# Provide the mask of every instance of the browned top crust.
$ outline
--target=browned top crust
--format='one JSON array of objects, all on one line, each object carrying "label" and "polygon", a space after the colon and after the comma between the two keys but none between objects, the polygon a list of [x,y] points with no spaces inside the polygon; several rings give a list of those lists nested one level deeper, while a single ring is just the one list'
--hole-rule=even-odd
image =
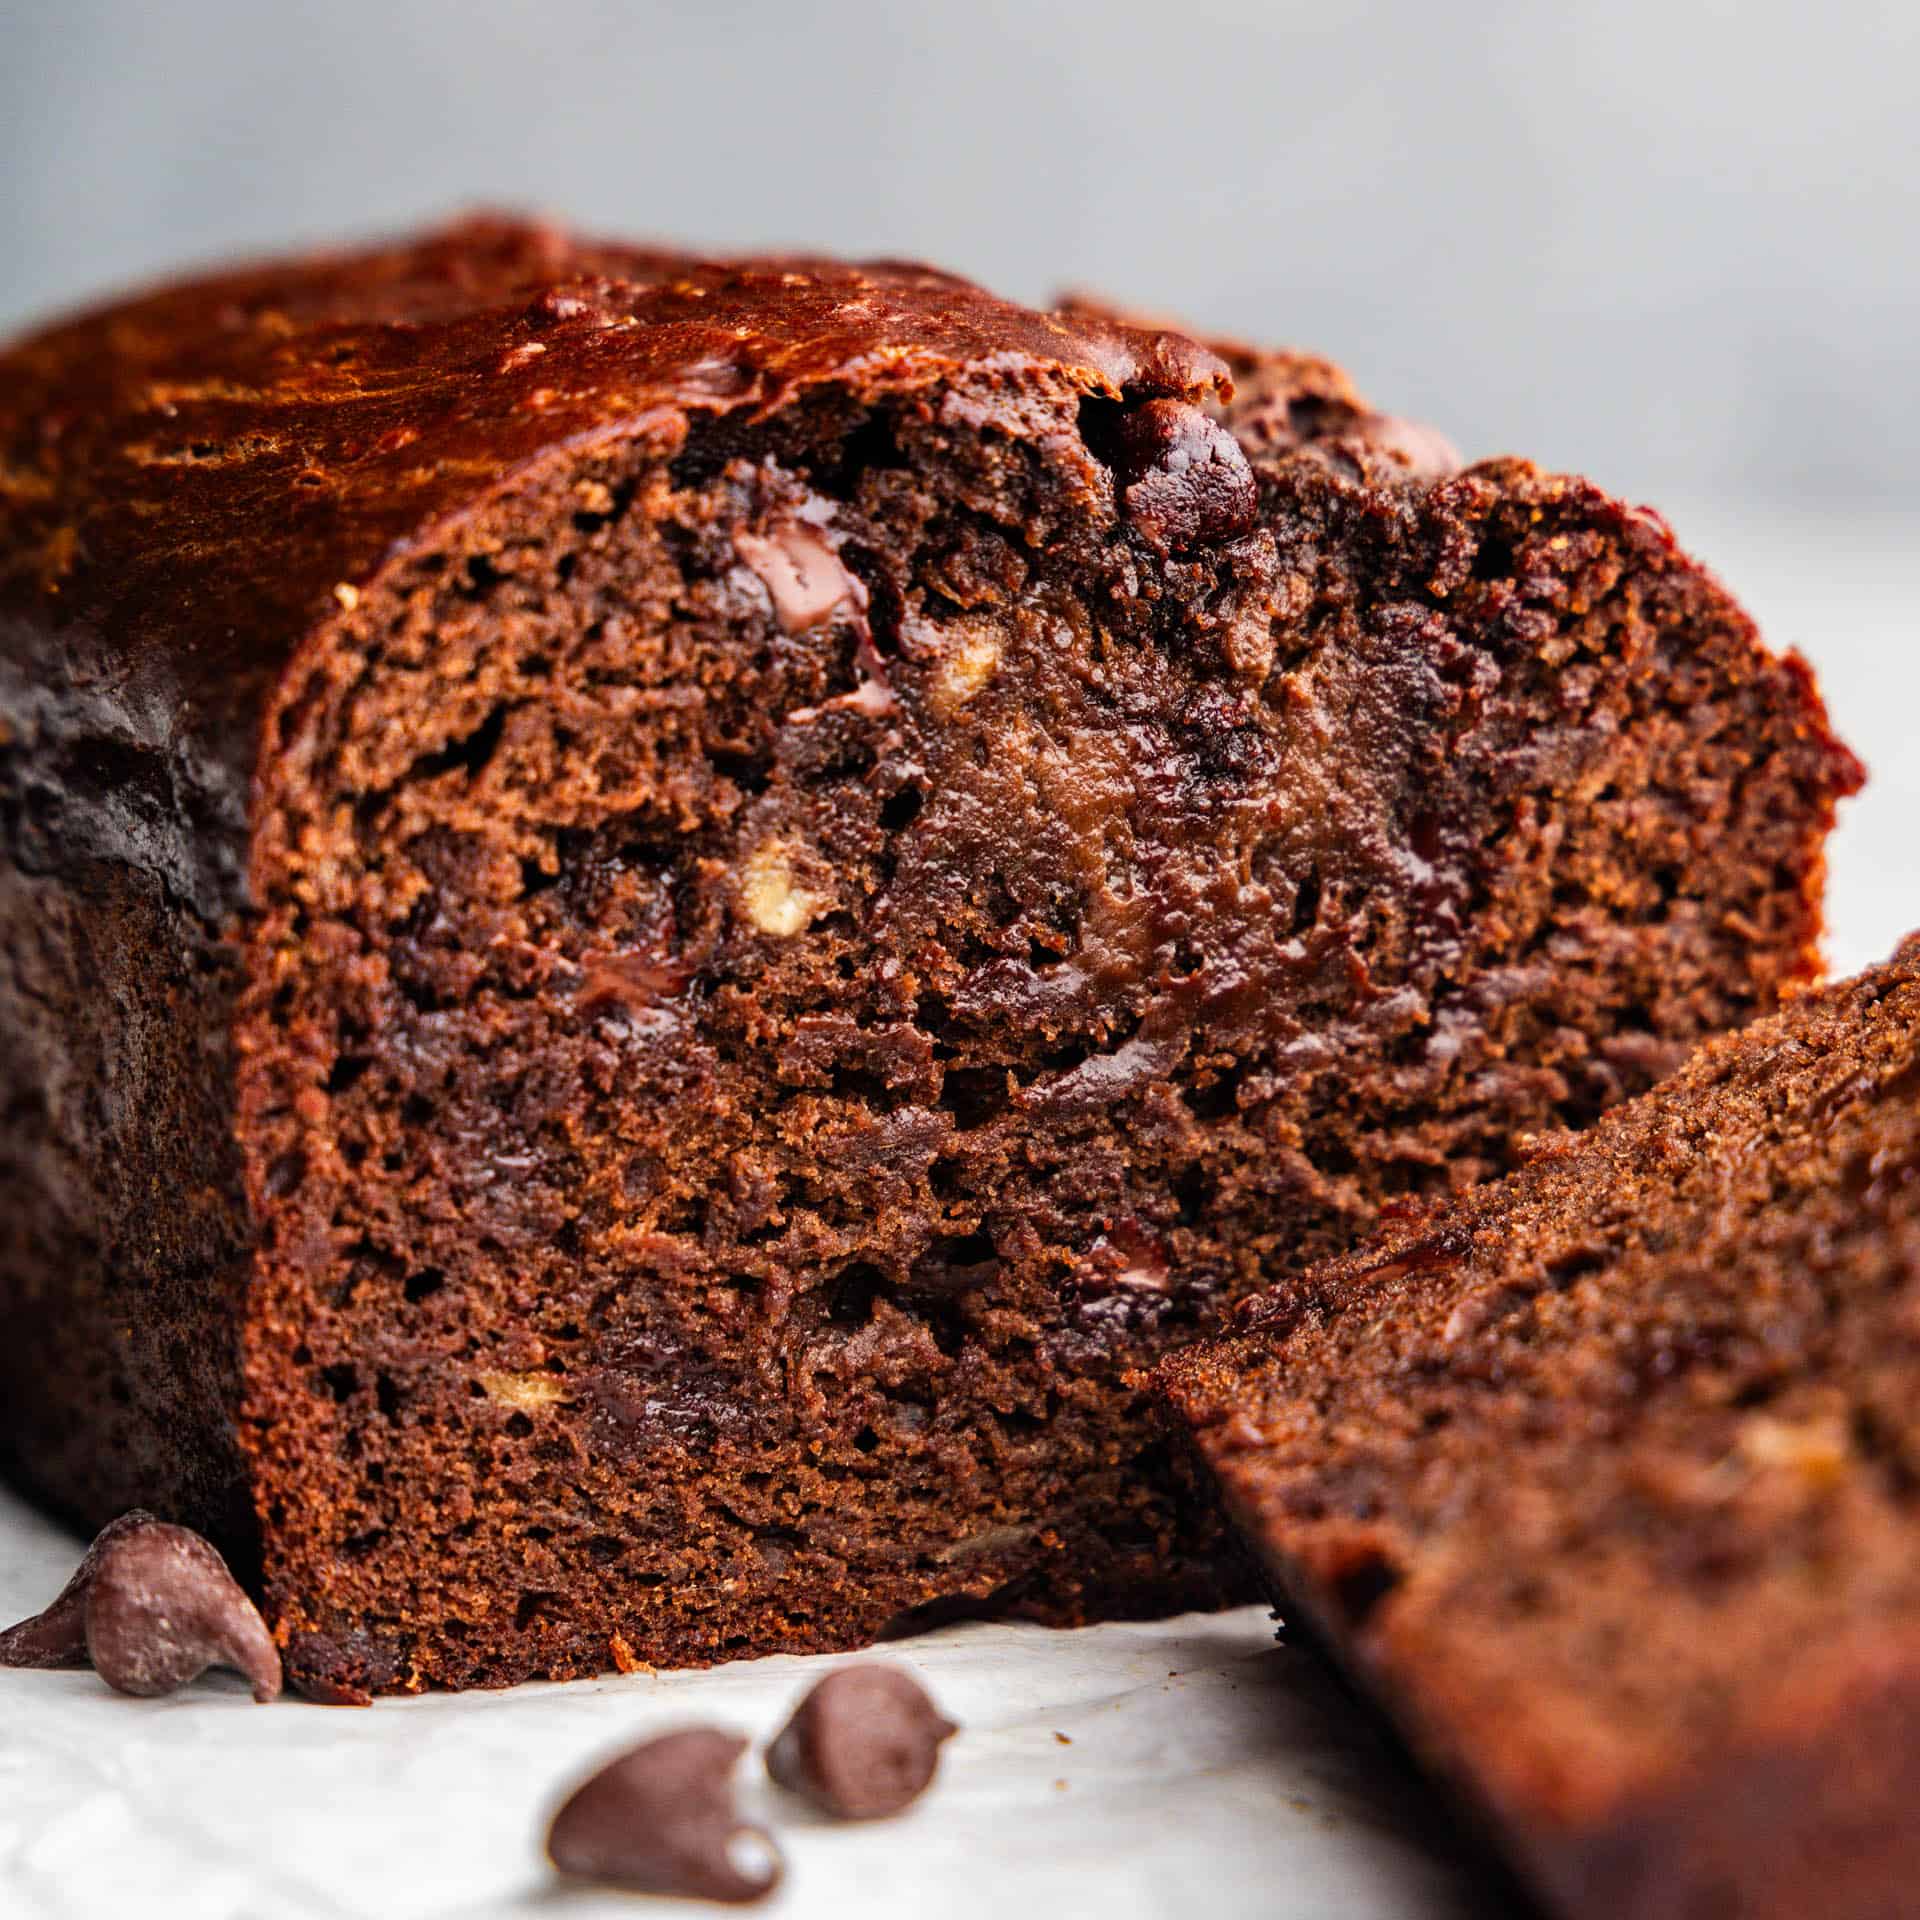
[{"label": "browned top crust", "polygon": [[444,519],[472,509],[550,448],[651,434],[670,452],[695,414],[767,416],[809,391],[833,385],[858,398],[933,386],[963,373],[1008,388],[1042,384],[1109,399],[1200,398],[1229,386],[1225,364],[1190,339],[1089,314],[1054,316],[1001,300],[957,277],[906,262],[847,264],[802,256],[718,260],[581,239],[553,226],[485,215],[389,245],[216,272],[62,321],[0,353],[0,651],[37,665],[44,697],[86,703],[89,728],[166,750],[171,772],[231,825],[251,774],[263,704],[301,636]]}]

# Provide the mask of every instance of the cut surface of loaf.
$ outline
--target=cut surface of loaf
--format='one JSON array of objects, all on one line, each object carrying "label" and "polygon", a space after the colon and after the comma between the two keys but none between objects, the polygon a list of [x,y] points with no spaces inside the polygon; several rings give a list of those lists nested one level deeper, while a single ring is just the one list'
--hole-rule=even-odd
[{"label": "cut surface of loaf", "polygon": [[1085,310],[1040,314],[916,266],[692,259],[483,220],[385,248],[214,275],[59,324],[0,355],[0,1091],[0,1453],[29,1488],[86,1522],[136,1502],[206,1527],[257,1580],[297,1685],[328,1695],[844,1645],[971,1607],[1070,1621],[1233,1593],[1210,1519],[1183,1514],[1134,1370],[1208,1329],[1262,1278],[1348,1247],[1384,1203],[1496,1173],[1527,1132],[1590,1119],[1814,968],[1822,837],[1856,775],[1797,660],[1777,658],[1656,517],[1516,461],[1458,470],[1434,438],[1370,412],[1326,362],[1202,346]]},{"label": "cut surface of loaf", "polygon": [[1910,1912],[1920,1853],[1912,1806],[1920,1784],[1920,938],[1883,968],[1793,1001],[1781,1014],[1708,1046],[1663,1086],[1450,1208],[1402,1226],[1244,1310],[1245,1330],[1169,1361],[1164,1380],[1198,1451],[1285,1608],[1314,1624],[1421,1752],[1483,1814],[1554,1910],[1572,1916],[1891,1916]]}]

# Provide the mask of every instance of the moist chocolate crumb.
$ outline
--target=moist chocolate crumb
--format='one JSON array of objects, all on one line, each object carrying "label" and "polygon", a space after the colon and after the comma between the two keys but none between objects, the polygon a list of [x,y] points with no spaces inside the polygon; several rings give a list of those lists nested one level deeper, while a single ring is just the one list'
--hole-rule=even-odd
[{"label": "moist chocolate crumb", "polygon": [[1015,1612],[1061,1625],[1227,1603],[1249,1589],[1212,1513],[1190,1501],[1132,1374],[1218,1326],[1236,1299],[1355,1243],[1384,1201],[1438,1197],[1506,1166],[1521,1138],[1591,1121],[1702,1036],[1762,1014],[1815,967],[1822,836],[1856,774],[1810,686],[1656,523],[1583,481],[1507,461],[1416,486],[1408,447],[1328,365],[1026,310],[919,267],[691,259],[487,221],[366,251],[218,273],[62,321],[0,357],[0,445],[20,471],[0,518],[0,1215],[22,1227],[0,1270],[0,1459],[39,1498],[95,1522],[150,1504],[260,1569],[294,1688],[327,1699],[851,1647],[958,1615]]},{"label": "moist chocolate crumb", "polygon": [[352,1629],[336,1635],[309,1630],[295,1631],[286,1642],[285,1665],[287,1682],[299,1696],[317,1704],[356,1707],[370,1705],[375,1692],[405,1688],[411,1681],[404,1661],[395,1647],[368,1633]]},{"label": "moist chocolate crumb", "polygon": [[1462,463],[1459,454],[1447,437],[1429,424],[1398,416],[1365,411],[1346,432],[1367,446],[1396,456],[1404,463],[1412,480],[1436,480],[1458,471]]},{"label": "moist chocolate crumb", "polygon": [[1920,1865],[1920,1156],[1920,936],[1882,967],[1795,999],[1780,1014],[1704,1046],[1670,1080],[1438,1214],[1405,1222],[1243,1315],[1239,1336],[1189,1349],[1160,1380],[1277,1598],[1340,1658],[1561,1920],[1739,1915],[1741,1920],[1881,1920],[1913,1912]]},{"label": "moist chocolate crumb", "polygon": [[880,1818],[900,1812],[925,1790],[936,1774],[941,1744],[957,1731],[914,1678],[894,1666],[865,1662],[839,1668],[812,1687],[766,1754],[767,1771],[776,1782],[832,1816],[853,1821]]},{"label": "moist chocolate crumb", "polygon": [[713,1728],[688,1728],[651,1739],[605,1765],[570,1796],[553,1819],[547,1843],[550,1860],[562,1874],[636,1891],[738,1904],[760,1900],[779,1883],[785,1863],[766,1830],[738,1818],[730,1776],[748,1741]]}]

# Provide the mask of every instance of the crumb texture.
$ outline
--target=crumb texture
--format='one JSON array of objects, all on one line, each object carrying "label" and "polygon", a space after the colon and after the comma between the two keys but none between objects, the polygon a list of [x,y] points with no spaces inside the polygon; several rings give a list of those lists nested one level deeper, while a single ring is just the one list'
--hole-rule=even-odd
[{"label": "crumb texture", "polygon": [[1905,1909],[1917,1864],[1909,1806],[1920,1768],[1920,941],[1879,970],[1803,998],[1743,1034],[1711,1043],[1659,1090],[1609,1115],[1584,1137],[1545,1142],[1524,1170],[1444,1211],[1404,1225],[1246,1310],[1238,1336],[1173,1362],[1168,1383],[1236,1517],[1286,1593],[1313,1617],[1425,1751],[1497,1822],[1559,1910],[1577,1914],[1890,1915]]},{"label": "crumb texture", "polygon": [[6,1017],[0,1446],[44,1497],[91,1518],[126,1494],[208,1528],[259,1580],[295,1684],[328,1697],[853,1644],[972,1609],[1066,1621],[1215,1600],[1242,1590],[1210,1515],[1184,1505],[1136,1371],[1209,1330],[1264,1280],[1348,1248],[1386,1206],[1447,1194],[1503,1170],[1531,1132],[1590,1120],[1813,971],[1822,837],[1856,775],[1798,662],[1778,660],[1655,517],[1516,461],[1462,468],[1433,436],[1370,411],[1325,362],[1199,344],[1084,308],[1042,315],[922,268],[684,260],[485,223],[396,248],[163,290],[0,355],[0,718],[0,995]]}]

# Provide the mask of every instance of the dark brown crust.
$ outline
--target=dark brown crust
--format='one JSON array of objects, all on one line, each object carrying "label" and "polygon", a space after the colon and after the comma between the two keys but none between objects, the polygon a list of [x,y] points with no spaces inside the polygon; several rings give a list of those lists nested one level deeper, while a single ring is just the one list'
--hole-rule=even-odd
[{"label": "dark brown crust", "polygon": [[1370,412],[1321,361],[1210,350],[1095,314],[1036,315],[918,268],[687,261],[485,221],[399,247],[198,281],[49,331],[0,359],[0,796],[10,860],[1,872],[0,1451],[41,1496],[90,1520],[133,1498],[207,1530],[260,1585],[295,1686],[322,1697],[853,1643],[966,1606],[1072,1620],[1231,1594],[1209,1517],[1179,1509],[1129,1370],[1207,1326],[1262,1275],[1347,1246],[1383,1203],[1497,1172],[1526,1132],[1590,1117],[1814,969],[1822,835],[1857,774],[1811,689],[1651,515],[1515,461],[1456,472],[1431,437]]},{"label": "dark brown crust", "polygon": [[1241,1333],[1168,1362],[1162,1381],[1226,1507],[1289,1609],[1298,1609],[1489,1827],[1556,1911],[1572,1916],[1889,1916],[1908,1909],[1920,1851],[1909,1809],[1920,1784],[1920,1547],[1913,1501],[1920,1370],[1920,939],[1880,969],[1802,998],[1742,1034],[1712,1042],[1662,1088],[1606,1116],[1584,1137],[1542,1142],[1530,1166],[1442,1211],[1403,1224],[1243,1311]]}]

